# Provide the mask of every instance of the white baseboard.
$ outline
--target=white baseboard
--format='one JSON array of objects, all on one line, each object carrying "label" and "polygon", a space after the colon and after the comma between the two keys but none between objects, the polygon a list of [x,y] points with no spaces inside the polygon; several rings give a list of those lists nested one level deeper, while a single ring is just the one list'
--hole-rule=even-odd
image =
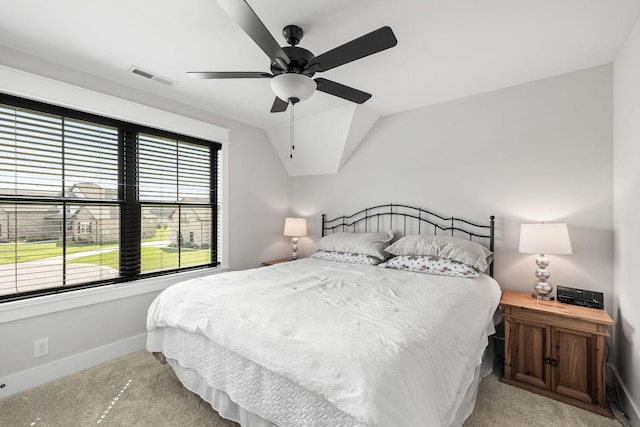
[{"label": "white baseboard", "polygon": [[100,364],[146,348],[146,333],[140,335],[132,337],[58,360],[4,377],[1,383],[5,385],[0,389],[0,399],[29,389]]},{"label": "white baseboard", "polygon": [[620,397],[622,408],[629,419],[632,426],[635,427],[640,427],[640,410],[636,404],[629,398],[629,391],[625,383],[622,379],[615,365],[609,364],[610,369],[614,373],[615,379],[618,384],[622,390],[622,392],[619,397]]}]

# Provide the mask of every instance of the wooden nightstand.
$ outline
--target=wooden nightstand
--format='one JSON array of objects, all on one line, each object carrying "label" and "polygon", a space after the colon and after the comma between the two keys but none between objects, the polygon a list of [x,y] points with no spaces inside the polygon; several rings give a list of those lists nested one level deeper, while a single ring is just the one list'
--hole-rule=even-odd
[{"label": "wooden nightstand", "polygon": [[607,416],[613,417],[606,400],[606,339],[609,335],[607,327],[615,324],[605,310],[588,308],[551,301],[539,301],[529,293],[506,290],[503,295],[500,303],[504,310],[505,326],[505,356],[504,376],[501,381],[563,402]]},{"label": "wooden nightstand", "polygon": [[265,266],[270,266],[276,264],[288,262],[293,261],[289,258],[285,258],[287,259],[281,259],[263,262],[262,265]]}]

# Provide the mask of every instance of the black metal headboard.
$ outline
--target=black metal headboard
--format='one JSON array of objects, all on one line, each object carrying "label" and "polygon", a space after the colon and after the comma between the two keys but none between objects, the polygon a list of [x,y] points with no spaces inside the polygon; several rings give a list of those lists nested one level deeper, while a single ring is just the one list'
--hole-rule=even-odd
[{"label": "black metal headboard", "polygon": [[[422,234],[441,235],[445,233],[452,236],[466,237],[470,240],[479,239],[488,239],[488,249],[494,252],[494,233],[495,216],[490,216],[488,225],[477,224],[466,220],[454,217],[444,217],[424,209],[400,204],[387,204],[364,209],[351,215],[338,217],[333,219],[326,219],[326,215],[322,213],[322,236],[334,232],[378,232],[392,230],[404,234]],[[492,277],[494,265],[492,260],[489,267],[489,273]]]}]

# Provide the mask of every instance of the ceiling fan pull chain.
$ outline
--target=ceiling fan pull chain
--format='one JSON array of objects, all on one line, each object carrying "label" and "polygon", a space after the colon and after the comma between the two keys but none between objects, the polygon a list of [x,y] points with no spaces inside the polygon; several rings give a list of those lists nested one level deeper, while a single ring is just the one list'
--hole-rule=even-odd
[{"label": "ceiling fan pull chain", "polygon": [[291,102],[290,119],[290,157],[292,160],[293,156],[293,150],[295,149],[294,142],[294,115],[295,103]]}]

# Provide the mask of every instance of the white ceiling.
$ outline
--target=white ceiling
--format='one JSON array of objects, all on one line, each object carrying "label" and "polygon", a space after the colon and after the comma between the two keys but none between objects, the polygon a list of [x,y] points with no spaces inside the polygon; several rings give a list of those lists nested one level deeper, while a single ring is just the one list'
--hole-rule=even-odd
[{"label": "white ceiling", "polygon": [[[640,15],[640,0],[314,0],[247,0],[277,41],[286,46],[281,31],[286,24],[300,25],[306,33],[300,45],[318,55],[384,25],[391,26],[398,40],[397,47],[316,75],[372,93],[373,97],[364,105],[374,114],[381,116],[612,62],[620,47]],[[185,75],[187,71],[269,71],[269,59],[219,6],[215,0],[24,0],[14,1],[4,0],[0,20],[0,45],[91,74],[127,87],[131,87],[266,129],[281,125],[289,119],[288,113],[273,114],[269,112],[274,97],[267,79],[243,80],[195,80]],[[311,98],[297,106],[296,117],[310,116],[347,105],[347,101],[317,91]],[[133,65],[177,82],[172,88],[126,71]]]}]

